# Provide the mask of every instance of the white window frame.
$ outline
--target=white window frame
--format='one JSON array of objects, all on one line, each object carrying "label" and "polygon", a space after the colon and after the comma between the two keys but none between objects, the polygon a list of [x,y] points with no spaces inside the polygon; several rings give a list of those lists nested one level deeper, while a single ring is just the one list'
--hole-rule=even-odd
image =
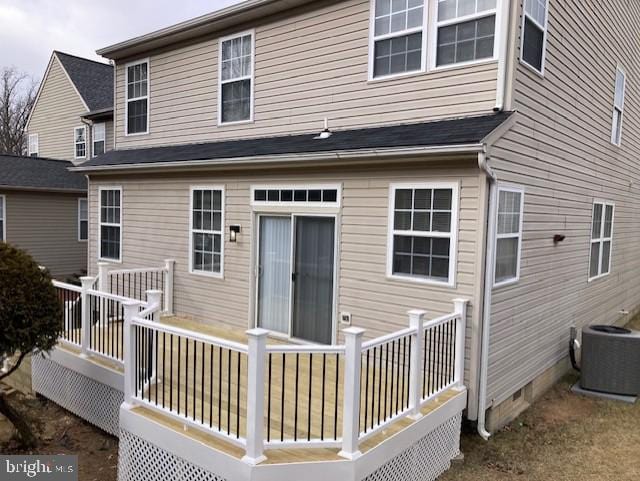
[{"label": "white window frame", "polygon": [[[74,127],[73,136],[73,141],[74,159],[86,159],[87,157],[88,142],[87,135],[87,129],[86,124],[82,126]],[[76,134],[78,130],[84,130],[84,143],[85,149],[84,147],[85,155],[83,156],[77,156],[77,146],[82,142],[77,142],[76,138]]]},{"label": "white window frame", "polygon": [[[455,18],[444,21],[438,21],[438,14],[439,0],[432,0],[432,12],[430,25],[428,62],[430,71],[439,71],[498,61],[501,42],[506,41],[504,37],[505,32],[502,27],[502,19],[504,7],[503,0],[496,0],[496,7],[482,12]],[[493,57],[467,61],[437,66],[437,49],[438,29],[444,27],[462,23],[487,17],[495,14],[494,42]]]},{"label": "white window frame", "polygon": [[[520,274],[522,251],[522,245],[523,223],[525,196],[525,190],[523,186],[505,185],[500,184],[497,188],[496,207],[495,232],[493,278],[493,287],[496,288],[516,283],[520,280]],[[510,233],[498,234],[498,228],[499,209],[500,205],[499,200],[501,191],[518,193],[521,195],[520,200],[519,224],[517,233]],[[496,282],[497,252],[498,240],[505,238],[518,238],[518,247],[516,265],[516,273],[515,277]]]},{"label": "white window frame", "polygon": [[[77,237],[79,242],[86,242],[88,239],[89,217],[88,204],[88,198],[84,197],[78,199],[78,222],[77,226],[78,230],[78,234]],[[87,223],[87,237],[82,239],[81,235],[81,225],[83,221]],[[86,204],[86,219],[82,219],[81,211],[82,212],[81,206],[84,201]]]},{"label": "white window frame", "polygon": [[[217,108],[217,122],[218,126],[236,125],[254,122],[255,84],[255,29],[251,29],[218,38],[218,70],[217,75],[218,79]],[[245,76],[238,77],[231,80],[222,81],[222,44],[226,41],[236,38],[246,36],[251,35],[251,49],[250,74]],[[241,81],[244,80],[251,80],[250,95],[250,102],[249,119],[236,121],[222,122],[222,85],[228,83]]]},{"label": "white window frame", "polygon": [[[95,150],[95,146],[96,142],[104,142],[104,152],[106,152],[106,125],[105,121],[100,123],[96,123],[92,125],[91,146],[92,144],[92,157],[96,156]],[[100,127],[102,132],[102,138],[98,140],[96,133],[98,127]]]},{"label": "white window frame", "polygon": [[[123,213],[124,203],[122,186],[100,186],[98,192],[98,232],[97,239],[98,243],[97,246],[97,258],[101,261],[116,263],[121,263],[123,256]],[[103,258],[101,254],[101,228],[103,225],[108,226],[120,227],[119,246],[119,259],[107,258]],[[102,191],[108,191],[110,190],[115,190],[120,192],[120,216],[119,223],[112,223],[102,222],[102,218],[101,214],[102,210]]]},{"label": "white window frame", "polygon": [[[589,261],[587,270],[588,274],[588,282],[590,282],[607,276],[611,273],[611,269],[613,254],[613,239],[615,219],[615,203],[613,202],[600,199],[594,199],[592,205],[589,238]],[[600,244],[598,264],[598,274],[594,276],[591,276],[591,256],[592,246],[595,242]],[[593,220],[595,208],[597,204],[602,205],[602,213],[600,223],[600,237],[593,239],[593,228],[594,224]],[[602,258],[604,242],[610,242],[610,247],[608,269],[606,273],[602,273]],[[610,236],[604,238],[604,230],[607,206],[611,206],[612,210],[611,229]]]},{"label": "white window frame", "polygon": [[[37,133],[33,133],[28,135],[28,156],[32,156],[34,153],[37,158],[39,155],[39,136]],[[33,148],[33,144],[35,144],[35,151]]]},{"label": "white window frame", "polygon": [[[546,60],[548,24],[549,12],[549,0],[546,0],[545,9],[545,22],[543,26],[534,18],[526,12],[526,2],[530,0],[524,0],[522,4],[522,18],[520,40],[520,52],[519,59],[520,63],[539,76],[544,77]],[[541,66],[541,70],[540,70],[526,62],[523,57],[524,49],[524,41],[525,19],[528,19],[541,29],[542,29],[543,33],[542,57]]]},{"label": "white window frame", "polygon": [[[150,62],[149,58],[145,58],[126,63],[124,66],[125,81],[124,88],[125,106],[124,119],[124,132],[125,136],[136,136],[149,134],[150,130],[150,116],[151,114],[150,109],[151,85],[150,78],[151,74],[150,69]],[[145,96],[128,98],[128,86],[129,80],[128,75],[129,67],[144,64],[146,63],[147,67],[147,95]],[[137,100],[146,100],[147,106],[147,116],[146,131],[133,133],[128,133],[128,106],[130,101],[135,101]],[[105,145],[105,151],[106,149],[106,143]]]},{"label": "white window frame", "polygon": [[5,195],[0,194],[0,201],[2,204],[2,208],[0,211],[0,220],[2,220],[2,230],[0,234],[2,234],[0,241],[7,242],[6,230],[7,218],[7,204]]},{"label": "white window frame", "polygon": [[[368,81],[376,81],[407,76],[414,75],[425,72],[427,60],[427,40],[428,36],[429,0],[425,0],[423,6],[423,22],[422,26],[377,36],[375,34],[375,23],[376,17],[375,12],[376,0],[370,0],[369,42],[368,55]],[[421,59],[421,69],[413,71],[374,77],[375,54],[375,43],[382,40],[410,35],[411,34],[422,32]]]},{"label": "white window frame", "polygon": [[[225,185],[192,185],[189,190],[189,239],[188,243],[189,249],[189,273],[191,274],[213,278],[224,279],[224,261],[226,236],[225,211],[226,204],[225,199]],[[214,230],[194,230],[193,223],[193,205],[194,191],[205,190],[215,191],[217,190],[221,192],[221,229],[219,232]],[[220,234],[221,238],[220,253],[220,273],[197,270],[193,268],[193,233]]]},{"label": "white window frame", "polygon": [[[415,183],[393,183],[389,184],[387,250],[386,278],[394,280],[455,288],[456,284],[456,275],[458,240],[459,218],[459,198],[460,186],[458,182],[417,182]],[[451,222],[450,233],[422,231],[398,231],[394,229],[395,193],[399,189],[452,189]],[[450,238],[449,261],[449,281],[441,281],[413,276],[396,274],[393,273],[393,249],[394,235],[400,235],[445,238]]]},{"label": "white window frame", "polygon": [[[621,145],[623,130],[624,108],[626,92],[626,71],[621,65],[617,65],[614,81],[614,90],[613,107],[612,120],[611,139],[611,143],[617,146]],[[622,101],[620,105],[618,105],[616,99],[617,95],[617,79],[618,73],[622,74],[623,81],[622,90],[622,96],[621,94]],[[618,113],[620,118],[619,123],[619,138],[616,138],[616,120]]]},{"label": "white window frame", "polygon": [[[266,184],[264,185],[252,185],[250,189],[250,205],[258,207],[279,207],[308,208],[312,207],[323,208],[341,208],[342,188],[341,184]],[[336,202],[289,201],[255,201],[255,191],[257,190],[332,190],[336,190]]]}]

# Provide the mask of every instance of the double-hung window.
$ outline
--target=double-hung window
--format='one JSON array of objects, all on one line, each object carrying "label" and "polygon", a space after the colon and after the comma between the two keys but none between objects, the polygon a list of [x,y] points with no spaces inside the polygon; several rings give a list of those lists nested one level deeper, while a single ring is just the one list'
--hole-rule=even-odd
[{"label": "double-hung window", "polygon": [[86,136],[86,126],[83,126],[74,128],[74,159],[81,159],[86,158],[86,151],[87,147]]},{"label": "double-hung window", "polygon": [[371,77],[375,78],[423,70],[423,49],[425,0],[374,0],[375,5],[372,17],[373,41],[371,47],[370,58],[372,64],[370,68]]},{"label": "double-hung window", "polygon": [[105,151],[106,136],[105,123],[98,123],[93,125],[92,130],[92,135],[93,157],[104,153]]},{"label": "double-hung window", "polygon": [[498,203],[496,229],[496,246],[494,280],[494,287],[517,281],[519,278],[523,217],[524,192],[522,188],[500,186],[498,190]]},{"label": "double-hung window", "polygon": [[38,134],[29,134],[28,139],[28,155],[32,157],[37,157],[39,154],[39,138]]},{"label": "double-hung window", "polygon": [[79,198],[78,201],[78,241],[86,241],[88,238],[88,202],[86,198]]},{"label": "double-hung window", "polygon": [[120,187],[114,188],[105,187],[100,189],[100,216],[99,239],[99,253],[101,259],[120,261],[121,257],[122,221],[122,212],[121,201],[122,191]]},{"label": "double-hung window", "polygon": [[400,184],[390,186],[390,235],[387,271],[388,276],[423,281],[429,281],[453,285],[455,265],[455,247],[457,227],[457,196],[458,188],[456,184]]},{"label": "double-hung window", "polygon": [[149,62],[147,60],[126,65],[126,132],[128,135],[133,134],[141,134],[148,133],[149,91]]},{"label": "double-hung window", "polygon": [[603,276],[610,273],[612,247],[612,243],[614,212],[614,204],[609,202],[595,201],[593,205],[591,236],[589,272],[589,280]]},{"label": "double-hung window", "polygon": [[612,123],[611,142],[616,145],[620,145],[621,141],[625,94],[626,82],[626,75],[624,71],[621,67],[618,67],[616,71],[615,86],[614,101]]},{"label": "double-hung window", "polygon": [[218,121],[221,124],[246,121],[251,121],[253,117],[253,81],[254,59],[254,32],[247,32],[231,37],[220,39],[219,84],[219,98]]},{"label": "double-hung window", "polygon": [[0,195],[0,241],[6,241],[6,198],[4,195]]},{"label": "double-hung window", "polygon": [[486,59],[491,59],[495,58],[496,8],[497,0],[439,0],[437,4],[436,33],[436,50],[435,63],[437,67]]},{"label": "double-hung window", "polygon": [[541,74],[544,72],[544,67],[545,49],[547,30],[548,4],[548,0],[525,0],[524,5],[523,23],[522,30],[521,61]]},{"label": "double-hung window", "polygon": [[224,239],[223,234],[224,221],[223,216],[224,203],[223,198],[225,190],[221,187],[192,187],[191,192],[191,215],[190,224],[191,228],[190,237],[190,256],[191,272],[221,277],[222,275]]}]

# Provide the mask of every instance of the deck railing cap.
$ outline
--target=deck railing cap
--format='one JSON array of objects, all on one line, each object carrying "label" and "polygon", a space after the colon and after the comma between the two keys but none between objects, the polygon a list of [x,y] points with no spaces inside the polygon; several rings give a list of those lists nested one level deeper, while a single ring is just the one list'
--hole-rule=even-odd
[{"label": "deck railing cap", "polygon": [[246,334],[251,337],[266,337],[269,335],[269,331],[265,329],[261,328],[254,328],[246,331]]}]

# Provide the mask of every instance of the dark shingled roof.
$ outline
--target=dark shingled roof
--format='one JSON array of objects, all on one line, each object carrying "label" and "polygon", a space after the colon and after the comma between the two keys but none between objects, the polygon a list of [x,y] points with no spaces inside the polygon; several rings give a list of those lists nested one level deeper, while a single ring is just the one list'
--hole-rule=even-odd
[{"label": "dark shingled roof", "polygon": [[91,111],[99,110],[107,108],[113,108],[113,67],[110,65],[86,59],[56,51],[55,53],[80,94]]},{"label": "dark shingled roof", "polygon": [[91,167],[201,160],[236,159],[247,157],[299,154],[328,153],[336,151],[349,151],[411,147],[428,147],[478,144],[489,134],[509,118],[510,112],[420,123],[335,131],[328,139],[314,139],[318,133],[222,141],[205,143],[109,151],[82,164],[82,168]]},{"label": "dark shingled roof", "polygon": [[68,168],[74,165],[69,161],[26,156],[0,155],[0,190],[4,187],[45,190],[87,191],[87,184],[85,176],[79,173],[69,171]]}]

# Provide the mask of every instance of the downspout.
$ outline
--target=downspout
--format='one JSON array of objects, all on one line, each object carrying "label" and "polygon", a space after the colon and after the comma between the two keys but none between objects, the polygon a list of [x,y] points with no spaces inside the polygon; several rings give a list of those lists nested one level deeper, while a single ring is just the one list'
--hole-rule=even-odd
[{"label": "downspout", "polygon": [[479,387],[478,396],[478,411],[477,430],[482,439],[489,440],[490,434],[486,429],[486,414],[487,404],[486,399],[487,391],[491,311],[493,280],[493,270],[495,254],[497,196],[497,177],[494,171],[489,167],[487,154],[484,150],[478,154],[478,166],[486,174],[490,187],[489,194],[488,221],[486,241],[485,270],[482,323],[481,342]]},{"label": "downspout", "polygon": [[496,96],[496,104],[493,110],[498,113],[504,109],[507,84],[507,67],[508,45],[510,41],[509,30],[510,4],[511,0],[503,0],[500,16],[500,27],[498,61],[497,77]]}]

